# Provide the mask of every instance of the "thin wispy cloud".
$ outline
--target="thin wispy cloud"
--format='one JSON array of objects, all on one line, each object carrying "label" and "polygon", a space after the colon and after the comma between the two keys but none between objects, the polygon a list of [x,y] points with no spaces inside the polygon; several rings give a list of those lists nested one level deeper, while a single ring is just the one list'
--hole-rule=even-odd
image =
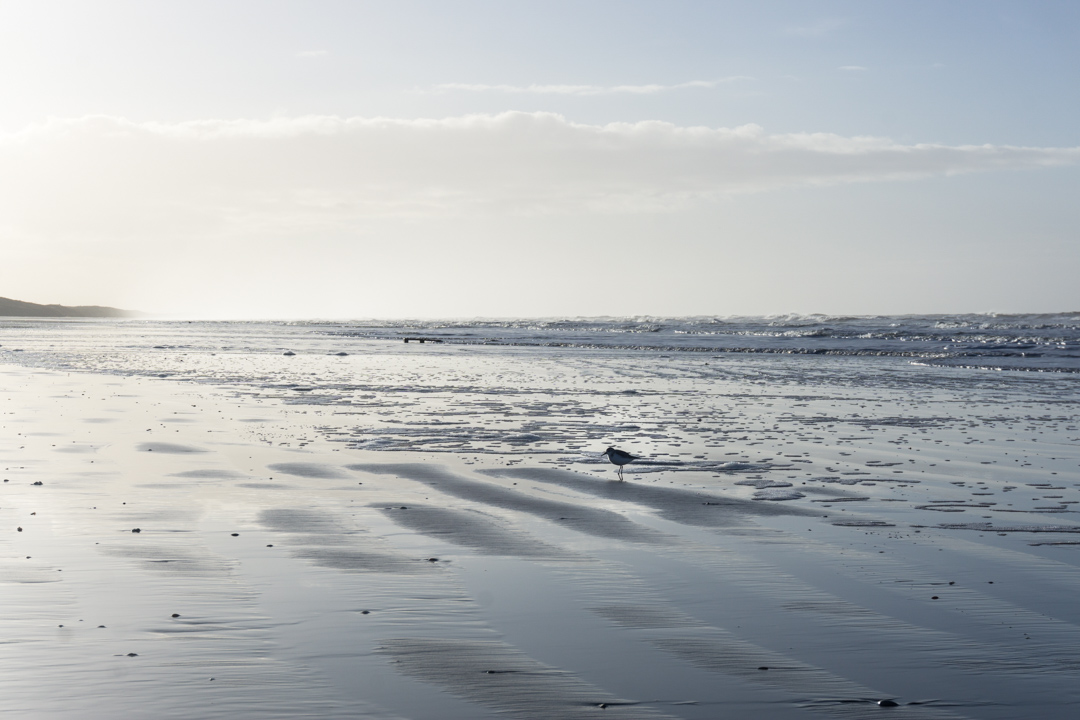
[{"label": "thin wispy cloud", "polygon": [[733,76],[716,80],[702,81],[691,81],[669,85],[655,84],[602,86],[598,85],[550,84],[514,85],[500,84],[447,83],[434,86],[431,91],[440,92],[505,93],[514,94],[564,95],[575,95],[579,96],[617,94],[631,94],[646,95],[691,88],[712,89],[722,84],[751,79],[745,76]]},{"label": "thin wispy cloud", "polygon": [[981,145],[904,144],[877,137],[850,137],[825,133],[770,133],[755,125],[727,128],[685,127],[658,121],[596,125],[574,123],[557,114],[510,112],[437,119],[346,118],[319,116],[257,120],[210,120],[170,124],[137,122],[101,116],[51,121],[0,137],[0,223],[9,237],[31,242],[39,238],[202,236],[224,233],[252,236],[286,227],[307,233],[348,227],[364,218],[485,214],[532,214],[665,212],[741,193],[764,192],[784,187],[907,180],[964,173],[1071,164],[1080,162],[1080,149]]}]

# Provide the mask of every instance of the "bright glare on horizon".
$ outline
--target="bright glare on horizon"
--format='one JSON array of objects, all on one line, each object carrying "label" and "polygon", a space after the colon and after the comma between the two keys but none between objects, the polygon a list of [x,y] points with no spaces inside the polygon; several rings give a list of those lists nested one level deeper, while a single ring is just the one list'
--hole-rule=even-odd
[{"label": "bright glare on horizon", "polygon": [[789,312],[874,313],[1079,311],[1080,67],[1080,5],[1070,2],[640,2],[419,2],[169,2],[16,0],[0,5],[0,221],[0,296],[33,302],[108,305],[184,317],[406,317],[765,314]]}]

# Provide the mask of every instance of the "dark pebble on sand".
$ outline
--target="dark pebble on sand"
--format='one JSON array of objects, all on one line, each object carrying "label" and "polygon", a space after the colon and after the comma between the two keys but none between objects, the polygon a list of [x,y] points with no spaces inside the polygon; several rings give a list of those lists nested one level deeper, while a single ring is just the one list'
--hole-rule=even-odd
[{"label": "dark pebble on sand", "polygon": [[138,656],[137,653],[132,652],[127,654],[128,657],[136,657]]},{"label": "dark pebble on sand", "polygon": [[17,527],[17,531],[20,532],[24,531],[22,530],[24,529],[20,526],[21,527]]},{"label": "dark pebble on sand", "polygon": [[291,351],[287,351],[282,354],[285,356],[295,356],[296,353],[295,353]]},{"label": "dark pebble on sand", "polygon": [[939,596],[932,596],[931,600],[932,599],[935,599],[933,600],[939,599]]},{"label": "dark pebble on sand", "polygon": [[176,613],[174,613],[170,616],[173,618],[179,618],[180,616],[180,614]]},{"label": "dark pebble on sand", "polygon": [[765,671],[769,669],[767,666],[762,666],[758,667],[758,670]]},{"label": "dark pebble on sand", "polygon": [[370,613],[370,611],[368,610],[365,610],[361,611],[361,614],[365,614],[365,615]]},{"label": "dark pebble on sand", "polygon": [[432,557],[427,559],[428,562],[437,562],[438,560],[438,558],[436,558]]},{"label": "dark pebble on sand", "polygon": [[895,701],[886,699],[887,700],[880,700],[877,704],[882,707],[896,707],[899,705]]},{"label": "dark pebble on sand", "polygon": [[231,536],[234,537],[238,537],[239,535],[239,533],[231,533]]},{"label": "dark pebble on sand", "polygon": [[341,357],[346,356],[349,354],[345,352],[339,352],[334,355]]},{"label": "dark pebble on sand", "polygon": [[272,545],[274,544],[268,544],[265,546],[269,548],[274,546]]},{"label": "dark pebble on sand", "polygon": [[135,528],[130,531],[133,533],[141,533],[141,529],[139,528]]},{"label": "dark pebble on sand", "polygon": [[103,629],[107,627],[103,625],[99,625],[98,628],[99,629]]},{"label": "dark pebble on sand", "polygon": [[407,510],[408,509],[407,506],[400,506],[399,509],[403,510]]},{"label": "dark pebble on sand", "polygon": [[38,486],[42,486],[44,482],[40,481],[36,481],[31,485]]}]

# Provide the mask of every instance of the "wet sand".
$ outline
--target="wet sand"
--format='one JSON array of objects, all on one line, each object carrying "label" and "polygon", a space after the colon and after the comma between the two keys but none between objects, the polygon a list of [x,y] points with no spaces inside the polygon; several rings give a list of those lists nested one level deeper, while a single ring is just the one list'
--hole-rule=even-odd
[{"label": "wet sand", "polygon": [[[1075,398],[1048,392],[1022,406],[990,389],[977,401],[958,394],[943,421],[908,422],[907,391],[883,384],[848,395],[796,391],[764,401],[743,378],[728,378],[723,397],[739,409],[710,437],[689,421],[683,431],[701,442],[628,469],[623,483],[595,456],[605,445],[560,453],[433,451],[439,423],[461,418],[447,406],[403,399],[393,419],[422,421],[423,441],[385,453],[356,438],[362,407],[343,412],[217,384],[143,376],[47,370],[0,364],[0,639],[0,712],[26,718],[622,718],[867,718],[889,713],[912,718],[1072,718],[1080,698],[1080,525],[1072,508],[1080,501]],[[671,412],[706,413],[695,396]],[[613,390],[605,402],[628,403],[634,398]],[[342,360],[320,358],[323,377]]]}]

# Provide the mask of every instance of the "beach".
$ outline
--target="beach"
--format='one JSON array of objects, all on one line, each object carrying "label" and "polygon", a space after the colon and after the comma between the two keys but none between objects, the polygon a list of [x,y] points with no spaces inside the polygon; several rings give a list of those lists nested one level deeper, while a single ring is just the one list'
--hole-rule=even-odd
[{"label": "beach", "polygon": [[[681,326],[669,335],[613,324],[582,329],[511,327],[117,321],[5,321],[0,324],[0,712],[27,718],[742,718],[1072,718],[1080,695],[1080,522],[1080,379],[1065,351],[946,355],[954,340],[924,339],[927,347],[860,341],[862,330],[840,337],[740,334],[732,346],[704,345]],[[601,453],[610,445],[639,455],[621,481]]]}]

